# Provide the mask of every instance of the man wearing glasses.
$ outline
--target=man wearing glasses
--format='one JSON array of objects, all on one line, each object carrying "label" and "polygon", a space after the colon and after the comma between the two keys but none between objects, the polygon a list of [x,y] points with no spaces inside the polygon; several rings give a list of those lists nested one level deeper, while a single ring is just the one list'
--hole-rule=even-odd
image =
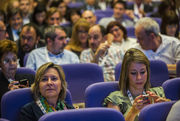
[{"label": "man wearing glasses", "polygon": [[48,62],[52,62],[56,64],[66,64],[75,63],[79,63],[79,59],[77,55],[74,54],[74,53],[64,49],[64,48],[66,44],[66,34],[64,30],[61,27],[57,26],[50,26],[45,29],[45,36],[46,46],[44,47],[39,48],[34,50],[29,54],[26,65],[27,68],[32,68],[30,69],[36,70],[42,65]]}]

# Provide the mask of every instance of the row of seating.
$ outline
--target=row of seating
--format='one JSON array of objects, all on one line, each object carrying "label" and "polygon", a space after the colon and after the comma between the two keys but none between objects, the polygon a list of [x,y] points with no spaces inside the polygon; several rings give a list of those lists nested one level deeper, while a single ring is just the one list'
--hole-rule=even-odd
[{"label": "row of seating", "polygon": [[[73,103],[79,103],[84,102],[85,99],[84,96],[85,89],[90,85],[94,83],[100,82],[104,82],[103,73],[102,68],[97,65],[98,64],[88,63],[82,63],[80,64],[70,64],[62,65],[63,68],[65,73],[69,91],[71,92],[72,96]],[[159,60],[151,60],[150,63],[150,70],[151,68],[150,76],[150,80],[152,87],[154,87],[161,86],[163,82],[165,82],[168,78],[169,80],[169,75],[167,66],[163,61]],[[120,75],[121,67],[121,63],[118,63],[115,69],[115,78],[118,82]],[[21,67],[23,68],[18,68],[17,73],[28,73],[35,74],[35,71],[25,68]],[[178,62],[177,65],[177,76],[180,77],[180,62]]]},{"label": "row of seating", "polygon": [[[30,88],[21,88],[23,89],[19,89],[11,91],[8,92],[3,95],[1,103],[2,107],[1,106],[2,117],[11,121],[18,121],[18,118],[19,112],[23,105],[33,100],[32,94],[30,90]],[[102,105],[103,101],[106,96],[113,91],[119,90],[118,83],[117,81],[113,82],[103,82],[95,83],[87,87],[85,93],[85,104],[86,108],[104,107]],[[173,78],[175,79],[170,79],[164,82],[162,86],[164,89],[166,97],[172,100],[172,101],[176,101],[180,99],[180,78]],[[71,94],[67,89],[67,93],[65,101],[69,104],[72,105],[72,99]],[[172,105],[173,103],[174,102],[170,102],[170,104],[168,103],[169,106],[165,107],[161,106],[164,103],[160,104],[160,106],[162,108],[157,108],[157,112],[156,116],[158,113],[162,113],[163,110],[160,109],[163,108],[170,110],[170,105]],[[144,116],[145,119],[148,116]],[[159,116],[155,118],[160,118]],[[148,110],[152,110],[150,109],[145,109]],[[156,121],[160,121],[162,120],[158,120]],[[155,106],[152,107],[156,108]],[[80,120],[79,120],[77,121],[82,121]],[[159,106],[158,104],[155,105],[157,105]]]}]

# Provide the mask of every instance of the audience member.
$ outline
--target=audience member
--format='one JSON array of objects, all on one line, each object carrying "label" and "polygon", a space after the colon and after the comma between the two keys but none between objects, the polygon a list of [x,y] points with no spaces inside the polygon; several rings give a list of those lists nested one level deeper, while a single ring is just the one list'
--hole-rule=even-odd
[{"label": "audience member", "polygon": [[85,0],[85,3],[83,7],[83,10],[90,10],[94,12],[95,10],[100,9],[100,8],[97,2],[95,1],[97,0]]},{"label": "audience member", "polygon": [[57,0],[59,1],[54,1],[52,2],[50,7],[56,7],[60,13],[61,17],[61,24],[65,24],[70,22],[67,20],[68,7],[64,1],[62,0]]},{"label": "audience member", "polygon": [[[12,41],[4,39],[0,41],[0,65],[1,69],[0,74],[0,102],[2,97],[7,91],[16,89],[20,88],[27,87],[34,81],[34,75],[28,74],[26,74],[16,73],[18,63],[17,60],[17,53],[18,49],[16,43]],[[28,83],[25,85],[20,84],[19,81],[25,79],[27,79],[29,83]]]},{"label": "audience member", "polygon": [[150,76],[150,64],[148,58],[141,51],[137,49],[132,48],[125,52],[124,58],[122,63],[122,67],[119,82],[119,86],[120,90],[112,92],[109,96],[105,98],[104,102],[104,106],[115,109],[121,112],[124,116],[126,121],[138,121],[138,115],[142,108],[149,104],[163,102],[169,101],[171,100],[165,98],[165,95],[162,87],[160,87],[150,88],[150,80],[149,82]]},{"label": "audience member", "polygon": [[113,39],[113,36],[111,35],[108,36],[110,37],[106,39],[110,39],[106,41],[105,36],[106,32],[104,27],[99,25],[95,25],[91,27],[90,28],[88,32],[88,37],[89,35],[88,39],[89,45],[90,48],[83,51],[80,56],[80,61],[83,63],[96,63],[100,65],[101,62],[103,62],[103,58],[108,55],[106,54],[110,52],[107,52],[109,47],[110,47],[111,43]]},{"label": "audience member", "polygon": [[19,8],[19,4],[20,6],[19,1],[20,0],[9,0],[7,6],[6,11],[8,11],[10,9],[15,8]]},{"label": "audience member", "polygon": [[46,18],[48,26],[49,25],[59,26],[61,23],[61,15],[57,8],[56,7],[52,7],[48,9],[50,10],[47,11],[47,13],[46,17],[48,18]]},{"label": "audience member", "polygon": [[26,65],[27,68],[32,68],[30,69],[36,70],[42,65],[45,63],[50,62],[52,62],[59,65],[61,64],[78,63],[79,63],[79,59],[77,55],[72,52],[69,51],[64,49],[64,48],[66,44],[66,34],[64,30],[60,27],[56,26],[51,26],[45,29],[45,35],[46,47],[44,47],[38,48],[34,50],[29,54]]},{"label": "audience member", "polygon": [[114,39],[112,43],[112,47],[113,46],[117,48],[121,48],[121,49],[123,52],[124,53],[130,48],[136,44],[137,43],[135,39],[129,38],[128,39],[127,32],[127,31],[125,27],[118,22],[117,21],[113,21],[109,23],[107,27],[107,33],[111,33],[114,37]]},{"label": "audience member", "polygon": [[139,45],[136,47],[142,50],[148,58],[149,59],[159,59],[163,61],[167,64],[176,64],[176,62],[180,60],[180,44],[179,40],[173,37],[167,36],[160,34],[160,31],[158,23],[152,19],[147,17],[143,18],[142,18],[136,23],[135,27],[135,31],[136,37],[138,41]]},{"label": "audience member", "polygon": [[[94,25],[89,29],[88,36],[88,40],[90,48],[85,50],[81,53],[80,60],[83,63],[96,63],[103,68],[103,71],[107,73],[112,73],[107,71],[109,70],[113,70],[105,66],[107,62],[106,63],[106,59],[110,57],[115,54],[118,50],[119,53],[118,58],[122,58],[123,56],[123,54],[120,48],[116,48],[111,45],[112,42],[114,38],[112,34],[110,34],[110,33],[106,35],[104,27],[99,25]],[[109,79],[108,80],[107,74],[104,74],[104,81],[113,81]]]},{"label": "audience member", "polygon": [[53,112],[62,110],[73,109],[73,107],[69,105],[68,106],[64,100],[66,96],[67,85],[66,83],[64,71],[60,65],[58,65],[54,64],[50,62],[43,65],[38,69],[35,77],[35,81],[32,86],[31,88],[32,94],[33,92],[34,101],[31,102],[27,104],[21,109],[20,114],[20,121],[38,121],[39,118],[44,115],[50,112]]},{"label": "audience member", "polygon": [[81,52],[86,49],[89,48],[88,43],[88,31],[90,27],[89,23],[84,19],[82,18],[83,19],[79,19],[73,27],[73,29],[71,39],[67,46],[64,48],[71,51],[75,53],[79,56],[80,56]]},{"label": "audience member", "polygon": [[180,113],[180,110],[179,112],[180,108],[180,100],[176,102],[172,107],[166,119],[166,121],[179,121],[180,119],[180,115],[179,117]]},{"label": "audience member", "polygon": [[17,8],[11,8],[13,9],[8,9],[7,17],[8,21],[7,32],[9,36],[9,39],[13,41],[17,41],[19,38],[19,32],[23,24],[22,17],[22,15],[19,9]]},{"label": "audience member", "polygon": [[38,4],[37,5],[34,9],[34,11],[32,15],[31,22],[36,25],[39,31],[40,31],[40,35],[41,39],[45,39],[43,38],[44,36],[44,30],[47,26],[46,19],[46,9],[44,5],[40,3]]},{"label": "audience member", "polygon": [[69,22],[70,22],[72,27],[74,26],[77,21],[81,18],[81,13],[79,9],[74,9],[76,8],[72,9],[74,8],[70,9],[68,12],[68,14],[67,18]]},{"label": "audience member", "polygon": [[145,0],[133,0],[134,3],[133,4],[129,4],[127,5],[127,9],[129,9],[133,10],[134,14],[136,15],[140,18],[147,16],[146,15],[146,13],[150,12],[154,12],[153,11],[154,8],[152,3],[146,3]]},{"label": "audience member", "polygon": [[96,15],[90,10],[86,10],[82,13],[82,17],[87,20],[90,24],[90,26],[92,26],[96,24]]},{"label": "audience member", "polygon": [[158,7],[158,11],[150,15],[152,17],[157,17],[162,18],[164,14],[168,12],[170,10],[174,10],[174,8],[172,8],[169,1],[167,0],[163,0]]},{"label": "audience member", "polygon": [[126,4],[125,2],[120,0],[120,1],[115,2],[113,6],[113,10],[114,12],[112,17],[108,17],[102,18],[99,22],[99,24],[105,27],[106,28],[108,24],[112,21],[116,21],[120,22],[123,26],[128,27],[133,27],[137,19],[137,17],[135,17],[133,11],[130,10],[126,11]]},{"label": "audience member", "polygon": [[23,25],[29,23],[30,23],[30,17],[31,13],[32,9],[31,11],[32,7],[31,4],[31,0],[19,0],[19,7],[22,14],[23,20]]},{"label": "audience member", "polygon": [[9,37],[7,32],[6,31],[6,26],[3,21],[0,21],[0,40],[3,40],[8,38]]},{"label": "audience member", "polygon": [[40,41],[40,36],[39,32],[35,26],[33,24],[29,23],[30,24],[27,24],[23,26],[21,31],[20,34],[20,39],[17,44],[18,44],[18,56],[20,64],[20,66],[23,66],[21,67],[25,66],[24,63],[24,56],[28,54],[34,49],[38,47],[40,47],[45,46],[45,42]]},{"label": "audience member", "polygon": [[179,39],[180,39],[179,31],[180,27],[179,19],[175,12],[176,11],[171,11],[173,10],[169,11],[166,13],[165,14],[162,18],[161,27],[160,26],[161,30],[161,33],[169,36],[175,37]]}]

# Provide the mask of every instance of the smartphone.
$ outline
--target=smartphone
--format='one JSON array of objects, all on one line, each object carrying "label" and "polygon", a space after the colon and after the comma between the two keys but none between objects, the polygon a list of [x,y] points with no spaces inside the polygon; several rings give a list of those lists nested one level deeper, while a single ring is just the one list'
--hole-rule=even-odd
[{"label": "smartphone", "polygon": [[150,103],[148,95],[143,95],[142,99],[143,97],[143,101],[145,101],[144,105],[145,104],[149,104]]},{"label": "smartphone", "polygon": [[26,79],[21,79],[23,80],[19,80],[19,84],[22,85],[27,85],[28,84],[28,80]]}]

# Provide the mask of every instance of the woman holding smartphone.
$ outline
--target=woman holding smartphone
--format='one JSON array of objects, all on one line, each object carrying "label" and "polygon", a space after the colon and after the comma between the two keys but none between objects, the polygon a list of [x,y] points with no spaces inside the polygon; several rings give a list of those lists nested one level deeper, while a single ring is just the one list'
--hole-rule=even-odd
[{"label": "woman holding smartphone", "polygon": [[[1,67],[0,74],[0,101],[4,93],[5,93],[10,90],[19,89],[17,88],[27,87],[32,83],[34,79],[34,75],[30,74],[17,74],[17,64],[18,66],[17,57],[17,53],[18,49],[16,43],[12,41],[4,39],[6,40],[0,40],[0,69]],[[21,81],[21,83],[23,79],[26,79],[30,82],[25,85],[19,83],[20,79]]]},{"label": "woman holding smartphone", "polygon": [[121,74],[120,76],[119,83],[120,91],[116,91],[111,93],[108,97],[106,97],[103,104],[109,108],[113,108],[118,110],[121,111],[124,116],[126,121],[138,121],[138,115],[142,108],[149,104],[160,102],[170,101],[167,98],[166,100],[164,92],[162,87],[159,87],[151,88],[149,79],[150,71],[150,65],[149,61],[145,55],[144,54],[144,53],[137,49],[131,48],[125,53],[124,58],[122,64]]}]

